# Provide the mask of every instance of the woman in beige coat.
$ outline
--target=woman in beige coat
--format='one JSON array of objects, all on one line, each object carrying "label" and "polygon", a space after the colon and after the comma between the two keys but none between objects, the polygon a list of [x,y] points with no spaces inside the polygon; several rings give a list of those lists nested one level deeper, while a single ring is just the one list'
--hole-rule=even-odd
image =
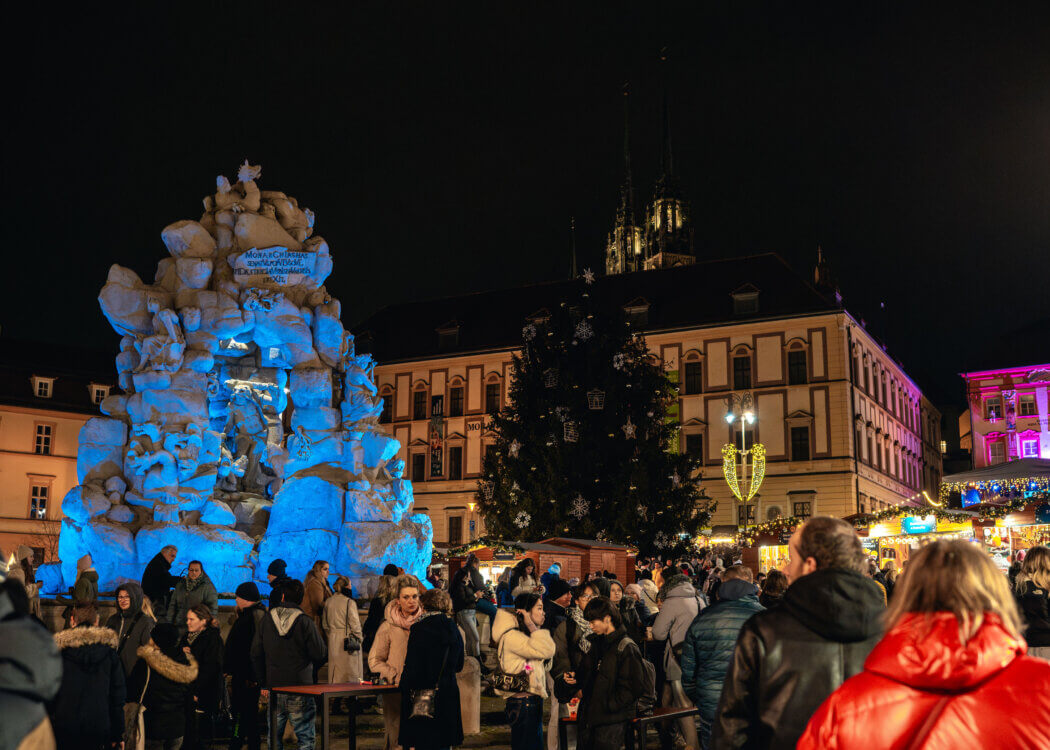
[{"label": "woman in beige coat", "polygon": [[[325,631],[328,635],[328,674],[330,684],[360,682],[363,677],[363,666],[360,646],[363,635],[357,607],[352,597],[350,580],[340,575],[335,583],[333,596],[325,602],[322,620]],[[359,648],[353,652],[347,652],[343,644],[346,638],[356,639]]]},{"label": "woman in beige coat", "polygon": [[[398,685],[405,662],[410,628],[419,619],[423,612],[420,602],[421,585],[415,577],[403,574],[396,579],[395,588],[396,598],[387,604],[384,622],[380,625],[368,657],[369,668],[380,675],[380,680],[385,684]],[[401,695],[399,693],[382,696],[386,750],[399,750],[398,742],[401,714]]]}]

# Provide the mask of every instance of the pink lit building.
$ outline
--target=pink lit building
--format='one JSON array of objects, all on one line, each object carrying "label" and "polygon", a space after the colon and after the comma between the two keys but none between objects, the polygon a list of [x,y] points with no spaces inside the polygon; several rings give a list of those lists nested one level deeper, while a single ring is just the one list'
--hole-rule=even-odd
[{"label": "pink lit building", "polygon": [[1036,365],[961,373],[967,385],[969,410],[960,416],[961,447],[971,451],[974,469],[1023,458],[1050,458],[1050,364]]}]

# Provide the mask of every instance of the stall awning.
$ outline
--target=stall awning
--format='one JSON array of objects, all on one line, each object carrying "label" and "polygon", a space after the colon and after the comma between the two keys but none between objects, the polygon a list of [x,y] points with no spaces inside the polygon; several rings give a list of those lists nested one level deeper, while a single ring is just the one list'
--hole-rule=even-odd
[{"label": "stall awning", "polygon": [[1033,458],[1026,458],[942,477],[942,484],[964,484],[972,482],[986,482],[998,480],[1010,480],[1037,477],[1050,477],[1050,460]]}]

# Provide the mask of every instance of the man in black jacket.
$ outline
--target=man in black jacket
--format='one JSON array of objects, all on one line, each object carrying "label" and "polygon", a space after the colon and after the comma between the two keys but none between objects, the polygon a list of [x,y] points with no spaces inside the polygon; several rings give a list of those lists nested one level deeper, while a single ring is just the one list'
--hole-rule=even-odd
[{"label": "man in black jacket", "polygon": [[449,587],[456,621],[465,633],[465,653],[478,659],[483,674],[488,672],[480,653],[480,640],[477,627],[476,610],[477,602],[484,594],[484,582],[478,569],[480,563],[474,554],[470,553],[463,565],[455,574]]},{"label": "man in black jacket", "polygon": [[269,598],[269,606],[271,609],[281,604],[280,596],[281,584],[286,581],[290,580],[286,573],[286,562],[282,559],[275,559],[269,565],[267,569],[267,580],[271,587],[271,592]]},{"label": "man in black jacket", "polygon": [[619,750],[625,746],[625,724],[635,717],[637,703],[644,689],[645,681],[641,653],[638,646],[626,636],[618,607],[605,597],[598,597],[588,602],[583,615],[594,632],[587,637],[592,646],[583,656],[577,671],[566,673],[560,682],[559,700],[568,701],[575,695],[581,698],[578,711],[579,750]]},{"label": "man in black jacket", "polygon": [[572,589],[570,585],[559,577],[554,577],[546,594],[549,598],[544,603],[545,616],[543,628],[549,630],[553,635],[557,627],[567,618],[567,609],[572,600]]},{"label": "man in black jacket", "polygon": [[258,588],[254,583],[246,582],[238,586],[235,593],[237,616],[231,627],[225,646],[224,671],[231,676],[231,707],[234,720],[234,731],[230,741],[230,750],[239,750],[246,739],[249,750],[260,750],[260,740],[258,721],[258,707],[260,688],[252,666],[251,649],[255,633],[267,613],[265,606],[261,603]]},{"label": "man in black jacket", "polygon": [[791,583],[779,607],[754,614],[743,626],[725,680],[713,727],[712,746],[715,750],[742,748],[761,750],[794,748],[816,708],[847,679],[861,671],[866,657],[880,638],[885,607],[881,590],[863,573],[867,566],[866,555],[852,526],[843,520],[823,516],[811,518],[794,532],[789,542],[789,561],[785,570]]},{"label": "man in black jacket", "polygon": [[98,614],[94,604],[89,602],[74,607],[71,617],[71,629],[61,631],[53,637],[61,652],[63,665],[62,684],[49,711],[58,748],[106,748],[119,747],[123,740],[126,690],[124,670],[117,652],[118,636],[112,629],[98,626]]},{"label": "man in black jacket", "polygon": [[316,704],[311,696],[281,694],[270,697],[268,688],[275,686],[304,685],[313,683],[314,666],[324,663],[327,657],[327,647],[313,619],[304,615],[300,606],[304,596],[304,587],[300,581],[292,579],[284,582],[278,588],[282,604],[272,608],[256,630],[251,647],[251,656],[254,672],[262,688],[262,695],[276,702],[273,724],[270,729],[271,747],[278,747],[279,738],[283,735],[286,723],[290,720],[300,746],[312,747],[314,743]]},{"label": "man in black jacket", "polygon": [[168,545],[161,549],[146,566],[141,582],[141,586],[144,593],[150,600],[154,612],[158,618],[164,619],[167,612],[170,595],[173,588],[182,578],[171,574],[170,569],[177,555],[177,548],[173,545]]}]

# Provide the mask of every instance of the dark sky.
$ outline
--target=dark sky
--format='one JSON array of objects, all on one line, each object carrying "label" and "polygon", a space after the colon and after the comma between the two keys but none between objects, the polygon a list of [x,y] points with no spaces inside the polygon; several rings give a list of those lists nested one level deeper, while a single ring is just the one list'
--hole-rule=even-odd
[{"label": "dark sky", "polygon": [[[560,278],[567,272],[570,216],[575,216],[581,265],[598,267],[622,180],[622,85],[632,88],[632,148],[639,207],[649,198],[658,169],[662,46],[668,48],[675,163],[695,216],[697,255],[707,259],[775,250],[808,274],[818,243],[830,258],[850,308],[879,328],[878,304],[885,301],[889,349],[936,399],[958,400],[962,393],[956,373],[1005,332],[1050,315],[1050,7],[1046,2],[987,3],[982,11],[925,12],[908,3],[848,3],[831,13],[799,3],[638,4],[373,3],[333,15],[305,12],[306,3],[173,4],[118,14],[96,4],[74,12],[39,3],[39,15],[4,24],[4,169],[8,267],[0,316],[4,337],[69,341],[116,350],[117,342],[94,301],[111,262],[129,266],[148,280],[165,252],[158,233],[170,221],[197,217],[218,173],[232,177],[244,157],[263,165],[262,188],[286,191],[317,213],[317,232],[329,241],[337,265],[327,288],[342,300],[348,326],[387,303]],[[1020,346],[1003,365],[1027,362],[1030,353]],[[1046,349],[1050,331],[1032,328]]]}]

